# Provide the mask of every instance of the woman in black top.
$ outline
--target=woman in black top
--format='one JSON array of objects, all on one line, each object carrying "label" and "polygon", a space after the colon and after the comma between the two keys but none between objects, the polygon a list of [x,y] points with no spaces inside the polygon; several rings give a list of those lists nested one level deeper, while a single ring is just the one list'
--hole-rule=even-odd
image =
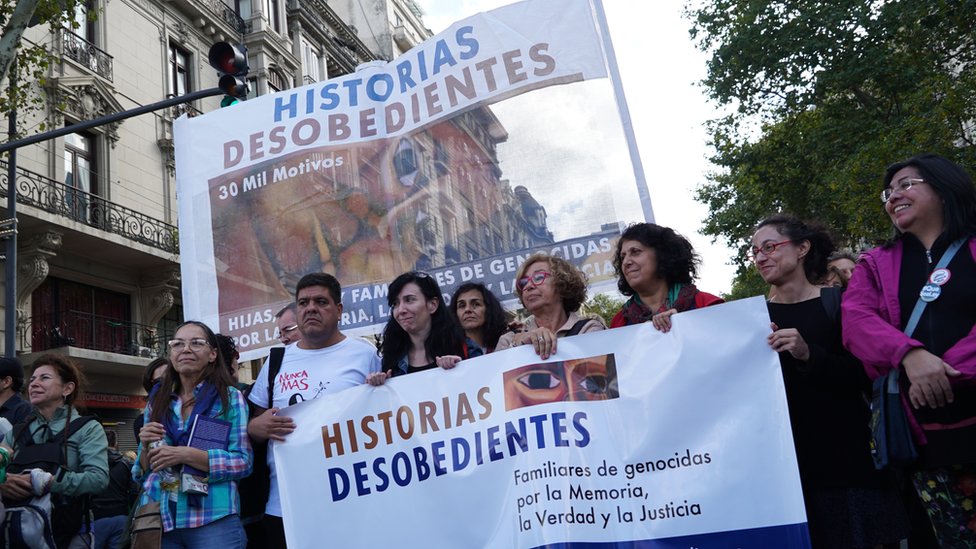
[{"label": "woman in black top", "polygon": [[813,548],[847,549],[897,543],[907,535],[907,522],[893,479],[874,470],[869,449],[869,410],[864,397],[871,387],[862,367],[842,346],[839,314],[840,298],[838,288],[823,289],[811,281],[821,280],[826,271],[827,258],[834,246],[827,232],[787,216],[774,216],[760,223],[752,239],[752,255],[760,274],[773,288],[768,308],[772,324],[768,343],[780,356],[799,470]]},{"label": "woman in black top", "polygon": [[444,305],[439,285],[428,273],[411,271],[397,277],[389,286],[388,295],[391,316],[384,330],[379,350],[382,372],[368,376],[367,382],[373,385],[380,385],[389,377],[431,369],[438,365],[447,368],[453,367],[457,360],[480,354],[469,351],[465,341],[464,332]]}]

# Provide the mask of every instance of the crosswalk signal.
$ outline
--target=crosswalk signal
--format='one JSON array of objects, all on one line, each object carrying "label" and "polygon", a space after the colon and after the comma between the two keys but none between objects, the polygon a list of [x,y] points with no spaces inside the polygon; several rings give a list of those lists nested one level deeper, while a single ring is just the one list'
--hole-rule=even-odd
[{"label": "crosswalk signal", "polygon": [[208,58],[210,65],[217,70],[219,78],[218,86],[226,95],[222,100],[220,106],[225,107],[235,104],[245,99],[248,92],[247,76],[249,69],[247,62],[246,49],[244,45],[236,46],[226,42],[217,42],[210,48]]}]

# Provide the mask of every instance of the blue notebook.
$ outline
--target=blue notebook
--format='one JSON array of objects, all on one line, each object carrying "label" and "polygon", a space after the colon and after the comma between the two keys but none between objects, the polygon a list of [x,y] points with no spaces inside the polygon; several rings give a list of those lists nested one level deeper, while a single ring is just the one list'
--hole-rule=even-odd
[{"label": "blue notebook", "polygon": [[[220,419],[197,415],[194,419],[187,446],[206,451],[214,449],[228,449],[231,423]],[[208,489],[209,473],[185,464],[182,469],[181,486],[182,491],[189,494],[208,495]]]}]

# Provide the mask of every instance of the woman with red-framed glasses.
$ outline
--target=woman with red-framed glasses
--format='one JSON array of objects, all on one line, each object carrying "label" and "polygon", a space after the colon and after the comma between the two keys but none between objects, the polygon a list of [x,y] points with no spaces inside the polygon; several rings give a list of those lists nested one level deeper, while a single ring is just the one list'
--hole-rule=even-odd
[{"label": "woman with red-framed glasses", "polygon": [[581,271],[564,259],[539,252],[528,257],[518,269],[515,281],[515,290],[524,308],[532,315],[525,320],[523,332],[502,334],[495,350],[501,350],[520,345],[532,344],[541,359],[546,359],[557,351],[557,338],[606,329],[603,321],[597,318],[584,318],[577,313],[587,296],[586,277]]},{"label": "woman with red-framed glasses", "polygon": [[871,387],[860,362],[843,348],[840,330],[840,288],[823,288],[818,284],[827,271],[827,259],[835,247],[830,235],[823,227],[785,215],[776,215],[761,221],[751,239],[751,255],[761,276],[773,289],[767,304],[772,327],[766,343],[779,355],[812,546],[816,549],[839,549],[877,547],[895,547],[908,534],[908,521],[894,477],[875,470],[869,448],[869,408],[865,401]]}]

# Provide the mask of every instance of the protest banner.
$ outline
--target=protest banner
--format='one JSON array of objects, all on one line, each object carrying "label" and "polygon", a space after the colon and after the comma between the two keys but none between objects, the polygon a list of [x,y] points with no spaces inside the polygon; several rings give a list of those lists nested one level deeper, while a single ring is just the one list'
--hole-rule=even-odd
[{"label": "protest banner", "polygon": [[620,542],[641,542],[641,547],[756,548],[810,546],[779,360],[766,343],[770,323],[763,299],[754,298],[675,315],[671,332],[663,334],[646,324],[560,339],[556,355],[542,362],[529,345],[464,361],[452,370],[434,370],[392,379],[381,387],[362,386],[282,410],[298,424],[285,443],[274,445],[284,522],[290,549],[320,547],[325,536],[333,546],[526,547],[612,546]]},{"label": "protest banner", "polygon": [[488,105],[530,90],[607,76],[602,44],[588,0],[529,0],[463,19],[391,62],[374,64],[349,75],[262,97],[193,118],[181,118],[174,126],[175,136],[184,315],[204,321],[221,333],[235,337],[243,360],[263,355],[276,340],[273,314],[293,299],[296,282],[306,273],[322,271],[334,274],[356,299],[348,303],[341,327],[354,333],[374,332],[387,319],[385,285],[402,271],[423,270],[435,274],[448,294],[465,279],[491,284],[502,300],[510,300],[514,269],[533,250],[548,250],[590,270],[592,283],[611,281],[610,252],[618,223],[575,228],[558,240],[546,224],[546,210],[529,192],[533,182],[506,180],[495,148],[509,136]]}]

